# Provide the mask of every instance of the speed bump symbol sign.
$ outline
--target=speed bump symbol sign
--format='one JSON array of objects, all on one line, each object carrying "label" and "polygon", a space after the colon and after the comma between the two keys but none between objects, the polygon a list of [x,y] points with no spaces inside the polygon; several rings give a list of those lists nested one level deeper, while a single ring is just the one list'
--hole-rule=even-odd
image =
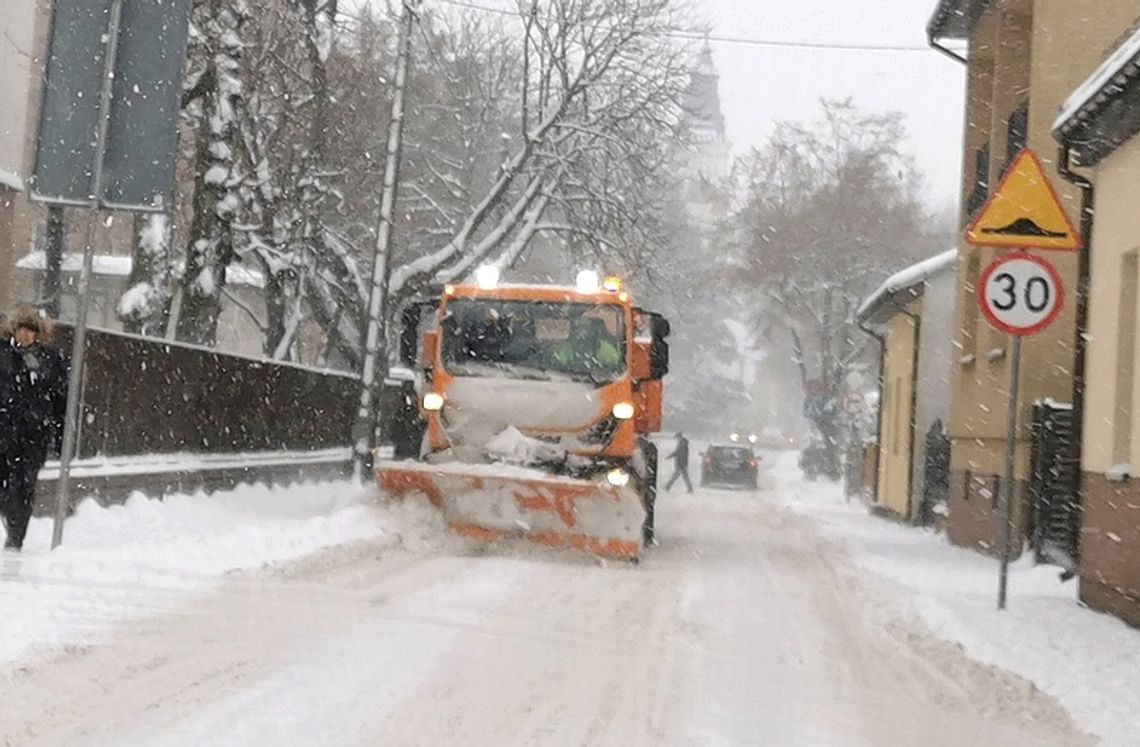
[{"label": "speed bump symbol sign", "polygon": [[1032,248],[1065,251],[1079,251],[1082,247],[1082,242],[1036,154],[1031,149],[1024,149],[1010,166],[998,187],[967,232],[967,241],[974,246],[1010,249]]}]

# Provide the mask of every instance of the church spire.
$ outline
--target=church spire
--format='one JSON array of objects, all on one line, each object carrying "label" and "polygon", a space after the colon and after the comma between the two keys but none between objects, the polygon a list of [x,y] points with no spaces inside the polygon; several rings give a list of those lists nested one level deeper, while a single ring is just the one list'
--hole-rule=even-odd
[{"label": "church spire", "polygon": [[723,139],[725,135],[725,124],[719,94],[719,75],[716,69],[710,44],[707,37],[699,55],[695,68],[691,74],[689,86],[684,99],[683,107],[689,116],[695,135],[701,138]]}]

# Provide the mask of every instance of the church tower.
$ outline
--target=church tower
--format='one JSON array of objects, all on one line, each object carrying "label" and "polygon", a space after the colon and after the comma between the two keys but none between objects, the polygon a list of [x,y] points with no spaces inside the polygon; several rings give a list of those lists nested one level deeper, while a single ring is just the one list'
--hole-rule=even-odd
[{"label": "church tower", "polygon": [[730,168],[730,156],[719,92],[719,77],[714,64],[711,47],[706,42],[701,51],[684,99],[683,107],[690,129],[692,140],[683,169],[685,175],[684,200],[687,211],[696,224],[707,227],[723,219],[727,206],[724,199]]}]

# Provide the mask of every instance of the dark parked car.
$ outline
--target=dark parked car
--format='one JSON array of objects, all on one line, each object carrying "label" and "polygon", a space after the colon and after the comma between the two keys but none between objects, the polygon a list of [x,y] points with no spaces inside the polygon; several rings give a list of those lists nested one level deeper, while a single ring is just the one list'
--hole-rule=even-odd
[{"label": "dark parked car", "polygon": [[802,450],[798,461],[801,469],[807,479],[813,481],[823,477],[831,481],[838,481],[841,477],[838,466],[830,459],[824,444],[817,439],[807,444]]},{"label": "dark parked car", "polygon": [[753,489],[758,488],[758,472],[759,458],[749,446],[711,446],[705,454],[702,464],[701,485],[706,486],[713,484],[730,484]]}]

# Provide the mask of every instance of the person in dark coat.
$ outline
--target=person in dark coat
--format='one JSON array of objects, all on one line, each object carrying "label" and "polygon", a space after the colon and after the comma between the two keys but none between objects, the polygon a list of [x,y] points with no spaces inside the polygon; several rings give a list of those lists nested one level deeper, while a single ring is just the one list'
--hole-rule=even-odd
[{"label": "person in dark coat", "polygon": [[17,354],[10,338],[7,317],[0,311],[0,513],[3,510],[11,481],[12,463],[17,443],[16,384]]},{"label": "person in dark coat", "polygon": [[4,549],[17,551],[21,549],[34,504],[38,473],[61,438],[65,410],[68,372],[63,358],[50,342],[51,324],[34,309],[20,309],[11,321],[11,336],[7,344],[12,373],[7,377],[11,403],[8,417],[13,421],[14,442],[9,448],[2,467],[4,489],[0,499],[0,512],[3,516],[6,534]]},{"label": "person in dark coat", "polygon": [[678,478],[682,478],[689,494],[693,493],[692,483],[688,473],[689,461],[689,442],[680,431],[675,435],[677,442],[674,451],[666,457],[674,460],[674,472],[666,486],[666,491],[670,490]]}]

